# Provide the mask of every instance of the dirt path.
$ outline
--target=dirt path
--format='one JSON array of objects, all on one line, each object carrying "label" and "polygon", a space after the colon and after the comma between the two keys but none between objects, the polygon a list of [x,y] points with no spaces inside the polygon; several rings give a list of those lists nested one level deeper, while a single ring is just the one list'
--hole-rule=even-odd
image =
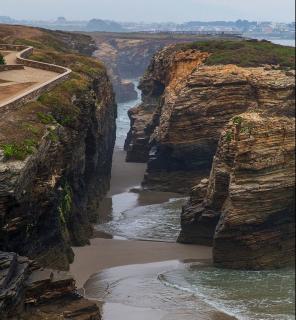
[{"label": "dirt path", "polygon": [[[22,94],[33,89],[41,84],[53,79],[59,75],[58,73],[29,67],[26,67],[22,70],[15,70],[0,72],[0,105],[4,105],[5,103],[21,94]],[[18,52],[10,51],[11,52],[4,51],[0,51],[5,57],[6,63],[8,65],[12,65],[16,64],[16,56]]]}]

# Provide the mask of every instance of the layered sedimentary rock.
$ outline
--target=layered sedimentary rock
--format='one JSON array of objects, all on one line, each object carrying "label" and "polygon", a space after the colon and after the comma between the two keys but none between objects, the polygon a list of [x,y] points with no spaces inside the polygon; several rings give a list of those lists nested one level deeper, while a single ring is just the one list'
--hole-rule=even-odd
[{"label": "layered sedimentary rock", "polygon": [[92,231],[91,222],[95,221],[95,214],[98,204],[109,187],[113,148],[115,139],[115,126],[116,108],[112,88],[106,75],[93,80],[93,92],[89,91],[79,97],[74,97],[73,104],[82,111],[74,128],[67,128],[54,124],[41,141],[37,151],[31,156],[23,161],[13,160],[5,161],[3,151],[1,155],[0,172],[1,189],[0,194],[1,222],[0,249],[10,251],[14,251],[38,260],[41,264],[66,269],[73,256],[70,245],[82,245],[87,243]]},{"label": "layered sedimentary rock", "polygon": [[[294,158],[294,150],[295,74],[292,61],[293,48],[285,61],[282,55],[276,56],[283,49],[264,42],[243,42],[203,44],[199,50],[199,44],[169,47],[159,52],[152,61],[140,84],[143,95],[143,104],[130,111],[131,129],[126,142],[127,157],[129,161],[148,161],[148,168],[143,185],[149,188],[187,192],[193,187],[190,200],[183,210],[182,217],[182,230],[179,238],[180,242],[214,245],[214,261],[217,266],[236,268],[258,269],[288,265],[293,258],[294,238]],[[263,65],[265,60],[276,65]],[[258,49],[261,55],[253,54]],[[229,64],[234,60],[237,64]]]},{"label": "layered sedimentary rock", "polygon": [[[23,27],[22,31],[26,40],[30,39],[36,43],[41,43],[42,50],[35,49],[34,55],[29,58],[66,66],[73,69],[69,79],[39,97],[37,101],[32,101],[21,106],[15,110],[8,110],[0,115],[0,250],[13,252],[34,259],[43,266],[66,270],[73,259],[72,245],[86,245],[92,233],[92,223],[97,219],[97,209],[100,201],[107,191],[109,186],[112,158],[116,129],[115,121],[116,115],[116,105],[111,83],[102,64],[90,58],[80,55],[68,48],[68,36],[65,43],[61,43],[58,49],[44,47],[44,43],[52,43],[53,40],[60,41],[59,35],[55,40],[53,32]],[[12,25],[10,31],[15,32]]]},{"label": "layered sedimentary rock", "polygon": [[0,309],[1,319],[28,319],[40,320],[45,319],[49,320],[58,319],[74,319],[97,320],[101,319],[98,306],[94,303],[83,298],[77,293],[74,280],[68,273],[39,267],[36,262],[32,261],[25,257],[21,257],[14,253],[0,252]]},{"label": "layered sedimentary rock", "polygon": [[188,204],[184,207],[182,215],[182,230],[178,241],[187,243],[214,244],[214,263],[219,267],[257,269],[286,266],[294,260],[295,232],[294,200],[295,184],[294,166],[295,162],[294,154],[295,150],[295,120],[294,116],[295,104],[295,91],[294,73],[257,68],[240,70],[246,75],[253,94],[247,99],[253,103],[248,111],[232,118],[223,130],[213,164],[209,180],[205,180],[193,189],[191,199]]},{"label": "layered sedimentary rock", "polygon": [[98,48],[94,54],[97,57],[106,64],[116,95],[117,102],[123,102],[131,100],[138,96],[132,81],[128,83],[126,79],[136,79],[143,75],[153,56],[157,51],[166,46],[181,42],[191,41],[195,37],[188,35],[180,35],[175,38],[168,34],[155,35],[147,33],[139,34],[101,33],[97,32],[91,34],[95,41]]},{"label": "layered sedimentary rock", "polygon": [[[255,95],[256,79],[260,83],[261,77],[266,78],[281,77],[285,74],[275,69],[289,68],[293,67],[293,48],[287,56],[283,57],[285,49],[267,42],[249,41],[240,41],[218,41],[171,46],[162,50],[155,55],[142,80],[139,87],[142,91],[142,97],[143,103],[130,111],[131,129],[126,140],[127,160],[148,162],[147,172],[143,185],[148,188],[184,192],[188,192],[204,178],[208,177],[221,132],[228,121],[233,117],[251,108],[257,104]],[[250,66],[261,67],[257,72],[251,68],[241,68]],[[273,66],[266,66],[262,69],[264,62],[276,64]],[[266,75],[270,70],[271,76]]]},{"label": "layered sedimentary rock", "polygon": [[[294,261],[295,247],[295,209],[294,205],[295,183],[294,167],[295,163],[295,120],[280,116],[266,116],[256,113],[242,114],[242,124],[226,128],[226,134],[222,136],[220,144],[213,167],[210,186],[208,192],[218,199],[213,210],[221,214],[214,236],[214,261],[217,266],[236,268],[258,269],[285,266]],[[220,169],[228,166],[229,170],[224,172],[224,180],[219,181]],[[233,141],[228,142],[228,137],[231,130],[233,134]]]},{"label": "layered sedimentary rock", "polygon": [[173,45],[163,50],[156,55],[144,76],[141,80],[139,88],[142,90],[142,99],[143,101],[141,105],[130,110],[129,114],[131,121],[131,129],[128,135],[125,146],[127,153],[127,161],[146,162],[149,158],[149,150],[151,149],[150,140],[155,128],[159,125],[162,112],[162,107],[167,100],[171,100],[177,96],[180,85],[182,85],[186,78],[193,68],[201,64],[209,54],[193,50],[188,50],[184,52],[176,52]]}]

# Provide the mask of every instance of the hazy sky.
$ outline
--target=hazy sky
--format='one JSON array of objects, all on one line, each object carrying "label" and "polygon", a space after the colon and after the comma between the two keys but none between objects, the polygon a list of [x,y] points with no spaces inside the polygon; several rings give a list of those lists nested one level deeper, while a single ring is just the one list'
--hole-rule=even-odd
[{"label": "hazy sky", "polygon": [[192,20],[235,20],[239,18],[253,20],[294,21],[295,0],[5,0],[5,5],[1,6],[0,15],[7,15],[15,18],[34,19],[52,19],[60,16],[64,16],[68,19],[74,19],[81,20],[93,18],[111,19],[121,21],[169,21],[180,22]]}]

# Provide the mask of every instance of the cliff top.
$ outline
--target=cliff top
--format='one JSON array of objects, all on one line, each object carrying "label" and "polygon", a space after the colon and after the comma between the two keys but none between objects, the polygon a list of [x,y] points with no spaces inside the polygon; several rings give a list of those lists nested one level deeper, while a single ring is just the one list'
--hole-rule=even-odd
[{"label": "cliff top", "polygon": [[210,53],[210,57],[206,60],[205,64],[209,65],[226,64],[235,64],[244,67],[255,67],[265,65],[277,65],[281,68],[290,68],[295,69],[295,48],[278,45],[265,40],[260,41],[256,40],[214,40],[210,41],[199,41],[186,44],[177,45],[173,50],[185,50],[192,49]]},{"label": "cliff top", "polygon": [[96,48],[95,44],[91,37],[87,35],[82,34],[59,31],[53,31],[45,29],[25,26],[12,25],[0,24],[0,42],[5,43],[17,45],[24,45],[31,46],[37,49],[42,49],[47,50],[52,49],[61,52],[68,52],[81,53],[87,55],[91,55]]},{"label": "cliff top", "polygon": [[94,48],[94,44],[90,36],[73,34],[59,31],[55,32],[31,27],[0,25],[0,43],[7,43],[14,44],[29,45],[34,47],[34,52],[30,59],[59,65],[69,67],[73,72],[68,80],[58,85],[47,93],[43,94],[35,101],[30,102],[15,110],[4,113],[0,116],[0,146],[4,153],[4,159],[9,160],[23,160],[29,155],[33,153],[39,142],[46,133],[50,139],[57,140],[57,137],[53,130],[60,126],[75,129],[79,123],[77,121],[82,111],[73,105],[73,98],[77,98],[90,90],[90,80],[106,74],[104,66],[96,60],[83,54],[91,53]]}]

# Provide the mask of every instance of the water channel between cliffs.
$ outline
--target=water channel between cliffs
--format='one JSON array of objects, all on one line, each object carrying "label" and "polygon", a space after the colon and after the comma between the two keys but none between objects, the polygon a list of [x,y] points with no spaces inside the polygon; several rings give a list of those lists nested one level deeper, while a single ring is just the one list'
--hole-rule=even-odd
[{"label": "water channel between cliffs", "polygon": [[[182,195],[173,193],[149,191],[141,189],[141,182],[144,176],[146,164],[132,163],[125,162],[124,142],[130,127],[130,121],[127,113],[130,108],[140,103],[140,92],[138,92],[138,100],[118,104],[117,132],[117,136],[114,153],[110,191],[100,206],[99,222],[95,229],[115,238],[126,239],[139,239],[175,242],[179,233],[180,229],[179,225],[181,208],[186,200]],[[137,87],[137,80],[135,84]]]},{"label": "water channel between cliffs", "polygon": [[281,319],[292,320],[294,307],[293,301],[294,281],[295,274],[292,270],[256,272],[221,270],[210,266],[211,248],[197,245],[184,245],[175,243],[179,230],[181,208],[186,200],[184,196],[177,194],[142,190],[140,186],[146,168],[145,164],[125,163],[124,142],[130,125],[127,110],[141,102],[139,97],[138,100],[118,104],[117,137],[114,153],[110,191],[101,204],[98,223],[95,227],[95,238],[91,240],[91,245],[81,248],[74,248],[75,260],[71,267],[71,271],[76,279],[79,288],[83,286],[87,297],[102,302],[102,320],[220,320],[243,319],[254,320],[258,319],[275,320]]}]

